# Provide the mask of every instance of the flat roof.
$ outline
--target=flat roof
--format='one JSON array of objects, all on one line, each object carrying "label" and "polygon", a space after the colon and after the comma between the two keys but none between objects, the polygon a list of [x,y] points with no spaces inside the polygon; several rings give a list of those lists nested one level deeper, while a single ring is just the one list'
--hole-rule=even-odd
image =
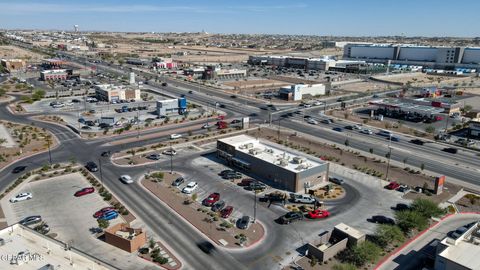
[{"label": "flat roof", "polygon": [[[438,255],[447,259],[463,266],[469,269],[480,269],[480,247],[471,243],[467,242],[461,239],[456,245],[450,245]],[[441,242],[445,245],[446,238]]]},{"label": "flat roof", "polygon": [[366,235],[362,232],[358,230],[343,223],[338,223],[334,228],[357,239],[361,238]]},{"label": "flat roof", "polygon": [[245,135],[234,136],[217,140],[229,145],[234,146],[236,150],[246,154],[283,168],[296,173],[301,172],[327,163],[320,160],[317,161],[306,155],[301,155],[300,153],[296,153],[292,150],[288,148],[275,145],[272,143],[263,142],[258,139]]},{"label": "flat roof", "polygon": [[41,73],[48,74],[66,73],[66,69],[56,69],[54,70],[45,70],[41,71]]},{"label": "flat roof", "polygon": [[[4,239],[4,244],[0,246],[0,254],[2,254],[4,259],[0,260],[0,269],[11,269],[34,270],[43,269],[48,264],[52,265],[57,269],[72,269],[69,257],[73,261],[76,269],[90,269],[105,270],[114,268],[103,265],[91,258],[83,255],[79,252],[72,250],[65,250],[64,244],[48,237],[36,233],[17,224],[16,224],[0,231],[0,238]],[[11,264],[12,258],[14,263],[16,258],[20,252],[29,253],[29,256],[24,256],[26,262],[19,261],[19,265]]]},{"label": "flat roof", "polygon": [[377,100],[374,100],[370,102],[370,104],[375,105],[394,107],[409,111],[419,111],[433,114],[436,113],[442,113],[444,110],[444,108],[440,108],[429,106],[415,104],[406,102],[402,102],[398,100],[392,99],[381,99]]}]

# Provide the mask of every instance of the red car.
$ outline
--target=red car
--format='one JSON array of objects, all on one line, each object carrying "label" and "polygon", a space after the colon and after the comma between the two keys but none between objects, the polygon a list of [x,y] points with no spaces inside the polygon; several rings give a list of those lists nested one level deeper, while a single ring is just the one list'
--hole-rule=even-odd
[{"label": "red car", "polygon": [[213,193],[208,196],[208,197],[203,200],[202,204],[206,206],[211,206],[216,203],[216,202],[220,200],[220,194],[218,193]]},{"label": "red car", "polygon": [[330,213],[326,210],[316,209],[318,210],[310,211],[307,215],[307,217],[312,219],[316,219],[325,218],[330,216]]},{"label": "red car", "polygon": [[256,180],[249,178],[245,179],[242,179],[240,183],[237,185],[242,186],[250,186],[250,184]]},{"label": "red car", "polygon": [[95,217],[93,218],[99,218],[101,217],[106,213],[110,211],[114,211],[116,209],[113,207],[107,207],[103,208],[96,212],[95,213],[93,216]]},{"label": "red car", "polygon": [[87,187],[89,188],[84,188],[76,192],[75,192],[74,196],[77,197],[83,196],[89,194],[93,193],[95,191],[94,187]]},{"label": "red car", "polygon": [[394,181],[392,182],[391,182],[384,188],[391,190],[395,190],[400,187],[400,184]]},{"label": "red car", "polygon": [[233,211],[233,207],[231,206],[226,206],[225,208],[220,211],[220,214],[222,218],[228,218],[231,214]]}]

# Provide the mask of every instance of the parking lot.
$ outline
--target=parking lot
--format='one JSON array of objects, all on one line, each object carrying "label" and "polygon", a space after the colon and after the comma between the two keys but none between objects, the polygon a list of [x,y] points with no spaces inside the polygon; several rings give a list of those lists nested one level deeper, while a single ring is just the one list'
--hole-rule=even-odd
[{"label": "parking lot", "polygon": [[[98,222],[91,216],[101,208],[109,206],[97,192],[79,197],[75,197],[74,192],[91,185],[78,173],[43,180],[26,183],[10,193],[11,195],[4,198],[1,202],[4,211],[9,225],[17,222],[28,216],[36,215],[40,215],[50,228],[50,234],[59,240],[77,248],[87,253],[111,262],[118,267],[122,268],[137,269],[155,269],[152,265],[145,262],[133,254],[129,254],[98,239],[89,230],[89,229],[98,227]],[[21,192],[29,192],[33,194],[33,199],[19,202],[13,204],[7,201],[11,197]],[[119,218],[110,221],[111,225],[124,222],[120,215]]]}]

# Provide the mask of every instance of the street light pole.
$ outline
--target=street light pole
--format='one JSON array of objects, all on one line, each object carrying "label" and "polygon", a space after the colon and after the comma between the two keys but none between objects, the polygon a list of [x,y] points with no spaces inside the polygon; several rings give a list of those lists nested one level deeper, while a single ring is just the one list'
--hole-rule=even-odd
[{"label": "street light pole", "polygon": [[256,221],[256,217],[257,201],[257,192],[258,191],[254,190],[254,214],[253,223],[257,222]]},{"label": "street light pole", "polygon": [[392,137],[390,134],[389,138],[389,142],[388,146],[389,150],[388,155],[387,167],[386,174],[386,179],[388,182],[388,177],[390,164],[391,154],[392,151],[391,146],[391,137]]},{"label": "street light pole", "polygon": [[170,140],[170,174],[173,174],[173,152],[172,143]]},{"label": "street light pole", "polygon": [[98,159],[99,163],[99,166],[100,180],[102,187],[103,185],[103,180],[102,167],[101,158]]}]

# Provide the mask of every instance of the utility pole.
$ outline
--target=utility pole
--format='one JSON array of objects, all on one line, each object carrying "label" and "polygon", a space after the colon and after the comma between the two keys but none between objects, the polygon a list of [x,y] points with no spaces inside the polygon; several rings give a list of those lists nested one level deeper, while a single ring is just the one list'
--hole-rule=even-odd
[{"label": "utility pole", "polygon": [[254,190],[254,212],[253,223],[257,222],[256,221],[256,217],[257,201],[257,192],[258,191]]},{"label": "utility pole", "polygon": [[389,140],[388,149],[389,147],[388,158],[387,166],[386,175],[386,179],[388,182],[388,177],[390,164],[391,154],[392,151],[391,146],[391,139],[392,135],[389,136]]},{"label": "utility pole", "polygon": [[99,166],[100,180],[102,187],[103,185],[103,180],[102,167],[101,158],[98,159],[99,163]]}]

